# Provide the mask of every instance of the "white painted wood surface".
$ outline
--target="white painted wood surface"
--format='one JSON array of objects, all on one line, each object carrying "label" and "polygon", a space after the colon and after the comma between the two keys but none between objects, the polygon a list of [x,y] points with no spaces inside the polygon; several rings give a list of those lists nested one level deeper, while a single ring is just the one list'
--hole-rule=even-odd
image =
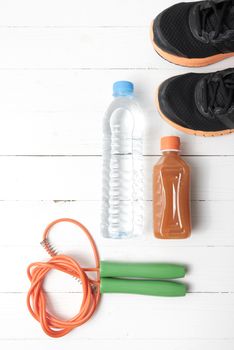
[{"label": "white painted wood surface", "polygon": [[[154,99],[157,86],[167,77],[193,70],[171,65],[156,55],[151,46],[149,35],[150,22],[156,14],[176,1],[134,0],[119,1],[115,0],[84,1],[78,0],[1,0],[0,5],[0,172],[0,258],[1,272],[0,295],[0,349],[73,349],[82,348],[123,349],[198,350],[234,350],[234,238],[232,220],[234,205],[234,135],[217,138],[201,138],[184,135],[174,130],[161,120],[155,108]],[[29,283],[26,276],[26,267],[32,261],[48,259],[39,245],[44,227],[52,220],[62,216],[74,217],[87,225],[97,242],[103,259],[147,261],[168,261],[185,263],[190,267],[186,278],[190,293],[185,298],[169,299],[124,295],[105,295],[93,319],[64,338],[58,340],[48,339],[26,309],[25,299]],[[110,101],[112,82],[119,79],[129,79],[135,83],[137,95],[144,109],[146,117],[144,153],[146,186],[145,195],[145,235],[142,239],[127,241],[115,241],[102,239],[99,232],[101,187],[101,124],[103,114]],[[168,133],[182,136],[183,154],[192,167],[192,213],[194,230],[190,240],[162,242],[152,237],[151,170],[159,155],[159,137]],[[51,273],[46,288],[58,313],[65,316],[71,316],[81,300],[80,286],[72,279],[56,273]],[[87,264],[86,244],[74,228],[62,224],[52,235],[60,251],[68,252]],[[196,71],[210,71],[233,66],[233,58]]]}]

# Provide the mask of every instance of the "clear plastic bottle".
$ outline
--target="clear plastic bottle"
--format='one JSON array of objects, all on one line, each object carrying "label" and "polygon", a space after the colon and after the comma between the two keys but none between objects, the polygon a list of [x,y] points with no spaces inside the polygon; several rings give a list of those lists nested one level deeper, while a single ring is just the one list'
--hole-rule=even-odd
[{"label": "clear plastic bottle", "polygon": [[113,84],[113,93],[114,99],[107,110],[103,122],[103,182],[102,215],[101,232],[104,237],[113,238],[128,238],[141,235],[143,231],[143,169],[142,146],[143,118],[143,114],[133,94],[134,87],[131,82],[123,81],[119,81]]}]

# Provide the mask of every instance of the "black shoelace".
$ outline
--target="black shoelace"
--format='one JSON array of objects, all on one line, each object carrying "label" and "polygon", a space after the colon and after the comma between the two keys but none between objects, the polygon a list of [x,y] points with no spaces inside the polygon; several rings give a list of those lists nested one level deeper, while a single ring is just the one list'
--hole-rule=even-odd
[{"label": "black shoelace", "polygon": [[225,1],[216,3],[211,1],[210,3],[210,7],[206,8],[205,8],[201,5],[197,14],[198,32],[201,37],[203,33],[203,32],[208,33],[212,31],[214,33],[213,35],[213,39],[216,39],[219,35],[220,33],[224,32],[229,29],[233,29],[231,28],[230,28],[226,21],[227,17],[228,14],[231,9],[232,6],[234,6],[234,0],[228,0],[230,1]]},{"label": "black shoelace", "polygon": [[234,73],[231,73],[223,77],[222,75],[216,73],[211,75],[206,81],[206,87],[204,90],[204,110],[209,113],[213,114],[214,109],[217,108],[221,109],[222,113],[227,112],[229,108],[233,105],[234,101]]}]

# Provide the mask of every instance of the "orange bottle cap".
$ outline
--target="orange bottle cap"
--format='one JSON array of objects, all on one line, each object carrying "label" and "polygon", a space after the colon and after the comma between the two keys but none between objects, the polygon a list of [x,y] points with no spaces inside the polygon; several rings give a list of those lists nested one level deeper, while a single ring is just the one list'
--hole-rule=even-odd
[{"label": "orange bottle cap", "polygon": [[160,149],[163,150],[180,150],[180,138],[177,136],[164,136],[166,137],[162,137],[160,143]]}]

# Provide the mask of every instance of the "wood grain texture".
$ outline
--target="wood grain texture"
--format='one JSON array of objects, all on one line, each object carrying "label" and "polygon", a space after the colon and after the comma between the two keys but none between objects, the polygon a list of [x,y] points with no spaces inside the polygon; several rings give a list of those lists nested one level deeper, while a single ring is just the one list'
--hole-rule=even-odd
[{"label": "wood grain texture", "polygon": [[159,155],[159,140],[161,135],[176,134],[182,137],[182,154],[193,155],[234,155],[233,140],[233,135],[222,137],[211,138],[193,137],[179,132],[168,125],[159,115],[156,109],[155,102],[156,91],[161,82],[174,74],[182,73],[175,70],[171,71],[165,69],[155,71],[107,70],[96,71],[82,70],[78,71],[30,70],[0,70],[0,94],[2,98],[0,106],[0,115],[5,119],[1,121],[0,136],[0,155],[100,155],[102,151],[102,119],[106,108],[111,101],[112,87],[113,82],[119,79],[125,79],[132,80],[135,84],[137,96],[143,108],[145,116],[144,137],[144,155]]},{"label": "wood grain texture", "polygon": [[[234,279],[229,277],[234,275],[233,258],[233,247],[199,247],[199,259],[198,256],[198,247],[178,247],[158,246],[155,244],[139,246],[119,245],[114,243],[106,245],[99,239],[99,249],[102,260],[128,261],[135,262],[139,261],[152,262],[168,262],[185,264],[188,270],[186,276],[183,281],[188,284],[188,291],[192,293],[234,293]],[[2,277],[8,283],[0,285],[0,293],[26,292],[30,288],[25,269],[31,262],[49,260],[48,255],[43,251],[38,242],[38,246],[16,247],[6,247],[0,248],[0,265],[7,264],[8,268],[1,273]],[[45,287],[48,292],[81,292],[81,287],[76,280],[69,276],[65,276],[52,271],[45,284]],[[91,253],[91,249],[82,240],[76,239],[84,244],[75,244],[76,248],[72,247],[63,247],[60,251],[74,257],[84,266],[94,265]],[[12,256],[14,256],[15,264],[11,263]],[[217,259],[218,255],[222,256],[221,260]],[[8,279],[9,275],[15,278]],[[175,299],[174,303],[177,304]]]},{"label": "wood grain texture", "polygon": [[[234,302],[234,294],[224,294],[203,294],[189,295],[184,298],[157,298],[140,296],[122,295],[104,295],[102,299],[98,310],[91,320],[65,338],[68,342],[76,339],[81,340],[95,340],[101,342],[103,339],[108,340],[126,340],[125,347],[127,346],[129,340],[183,340],[189,339],[192,346],[193,339],[202,340],[233,340],[233,333],[234,315],[232,311]],[[27,313],[25,302],[26,294],[2,294],[0,301],[1,339],[30,339],[44,340],[49,339],[42,331],[39,325],[36,321],[32,322],[32,317]],[[50,296],[52,302],[51,307],[56,310],[57,314],[67,317],[71,317],[78,308],[81,298],[81,294],[72,293],[68,294],[59,293]],[[60,340],[54,343],[55,348]],[[9,321],[11,325],[9,328]]]},{"label": "wood grain texture", "polygon": [[[102,161],[101,157],[92,156],[68,157],[35,157],[0,157],[1,168],[0,179],[0,191],[2,200],[66,200],[101,200],[101,173]],[[185,158],[190,165],[192,170],[192,191],[191,196],[192,200],[221,200],[234,201],[234,194],[232,176],[234,165],[233,157],[223,157],[219,156],[209,157],[197,156]],[[145,175],[145,190],[144,196],[145,200],[152,200],[152,170],[159,157],[145,157],[144,161]]]},{"label": "wood grain texture", "polygon": [[[145,226],[144,235],[141,239],[135,240],[120,240],[116,241],[102,239],[100,233],[100,215],[101,201],[79,200],[74,201],[0,201],[0,210],[1,214],[0,229],[2,233],[0,243],[0,249],[6,247],[10,249],[12,247],[19,249],[29,247],[39,247],[43,231],[48,223],[60,217],[71,217],[76,218],[86,225],[94,237],[100,248],[103,244],[107,250],[108,246],[120,249],[137,249],[151,247],[157,254],[162,248],[165,252],[168,247],[174,247],[176,252],[176,247],[210,247],[234,247],[234,241],[233,228],[230,222],[233,211],[233,201],[192,201],[192,213],[193,233],[190,239],[165,241],[154,239],[152,235],[152,201],[145,202]],[[62,225],[62,227],[56,227],[52,240],[59,250],[63,250],[66,246],[78,246],[80,233],[70,225]],[[46,256],[41,249],[41,257]],[[141,259],[146,258],[140,255]]]},{"label": "wood grain texture", "polygon": [[18,347],[22,347],[26,350],[31,350],[32,348],[36,350],[41,350],[41,347],[48,350],[52,350],[56,347],[57,350],[67,350],[67,348],[71,349],[84,348],[88,350],[92,350],[97,347],[100,349],[107,350],[111,349],[115,350],[124,349],[127,345],[129,349],[141,350],[144,347],[150,350],[155,350],[157,347],[161,350],[166,350],[171,349],[176,350],[187,349],[191,350],[204,349],[209,349],[218,350],[222,349],[229,350],[233,350],[233,339],[222,339],[224,340],[216,339],[207,339],[199,340],[197,339],[187,340],[183,339],[166,339],[162,340],[146,339],[135,339],[137,340],[127,339],[122,340],[114,339],[109,340],[105,339],[100,340],[94,339],[96,340],[86,339],[88,340],[78,339],[74,340],[68,339],[60,339],[60,341],[43,339],[39,341],[38,339],[30,340],[26,339],[4,340],[0,341],[1,346],[6,350],[11,350],[17,345]]},{"label": "wood grain texture", "polygon": [[[97,26],[101,27],[110,26],[122,26],[126,27],[137,26],[148,26],[149,22],[153,19],[157,12],[174,3],[172,0],[168,0],[163,3],[158,2],[156,5],[154,0],[146,0],[143,7],[141,2],[132,0],[119,1],[115,0],[110,1],[106,0],[100,0],[97,6],[90,0],[86,0],[85,4],[79,0],[67,0],[64,7],[64,0],[43,0],[39,3],[28,0],[22,0],[20,4],[14,0],[9,0],[1,2],[1,13],[0,18],[2,26],[21,26],[25,27],[48,26],[64,27]],[[14,5],[15,12],[11,11]]]},{"label": "wood grain texture", "polygon": [[[154,103],[157,88],[161,82],[173,75],[186,73],[194,70],[173,65],[161,59],[153,50],[149,36],[150,21],[163,9],[177,2],[173,0],[158,1],[152,0],[101,0],[97,2],[90,0],[43,0],[39,1],[23,0],[2,0],[0,4],[0,117],[0,257],[1,273],[0,296],[0,348],[8,350],[16,349],[54,350],[85,348],[136,350],[144,348],[166,350],[233,350],[234,346],[234,239],[232,223],[234,204],[234,188],[233,184],[234,162],[233,135],[216,138],[204,138],[185,135],[173,129],[160,118]],[[57,340],[48,339],[26,309],[26,292],[29,286],[26,274],[27,265],[34,260],[47,260],[47,255],[39,245],[43,230],[50,221],[63,216],[77,218],[89,228],[98,245],[102,259],[140,261],[168,261],[185,263],[189,268],[185,280],[189,286],[189,294],[184,298],[174,299],[124,295],[105,295],[93,319],[63,339]],[[137,96],[145,114],[144,146],[145,186],[145,223],[144,236],[138,240],[122,241],[106,240],[101,237],[100,228],[101,188],[102,119],[106,108],[111,100],[112,82],[122,79],[134,81]],[[152,167],[158,160],[160,135],[175,134],[182,137],[182,154],[192,167],[192,214],[193,230],[191,239],[180,241],[159,241],[152,237]],[[49,307],[63,317],[71,317],[81,302],[81,285],[67,276],[52,271],[45,284],[49,299]],[[91,262],[88,256],[89,248],[77,229],[65,224],[56,228],[50,235],[59,251],[70,253],[85,265]],[[196,70],[196,72],[209,72],[233,66],[233,58],[211,66]]]},{"label": "wood grain texture", "polygon": [[[64,28],[54,27],[50,28],[44,27],[40,28],[36,27],[24,28],[26,27],[1,27],[0,43],[2,50],[0,58],[0,69],[44,69],[69,70],[86,69],[126,69],[130,70],[157,69],[174,69],[175,67],[164,60],[155,53],[150,38],[150,32],[149,27],[130,27],[126,28],[118,27],[109,27],[105,28],[99,27],[78,27],[72,28],[68,27]],[[209,70],[221,69],[229,67],[233,63],[233,58],[229,58],[208,68]],[[181,72],[188,72],[187,68],[178,66],[177,70]],[[196,71],[204,71],[204,67]]]}]

